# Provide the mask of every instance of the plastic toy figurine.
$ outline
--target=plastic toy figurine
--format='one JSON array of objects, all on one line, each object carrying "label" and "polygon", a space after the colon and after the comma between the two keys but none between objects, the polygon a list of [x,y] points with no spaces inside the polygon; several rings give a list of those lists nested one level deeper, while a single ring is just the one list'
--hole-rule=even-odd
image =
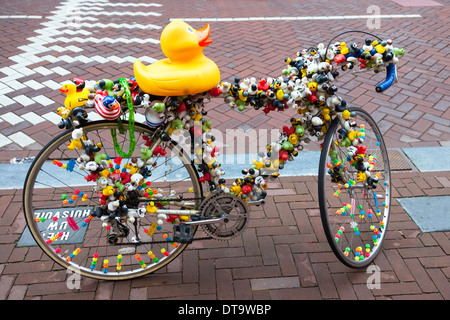
[{"label": "plastic toy figurine", "polygon": [[138,86],[145,92],[153,95],[164,96],[179,96],[200,93],[209,90],[217,85],[220,80],[220,73],[218,67],[214,62],[203,55],[203,49],[213,41],[209,39],[210,29],[208,24],[202,29],[196,30],[181,20],[174,20],[165,27],[161,35],[160,41],[162,50],[167,58],[156,62],[146,67],[137,59],[134,64],[134,73]]},{"label": "plastic toy figurine", "polygon": [[69,110],[71,110],[77,107],[80,107],[85,105],[85,104],[88,100],[88,96],[90,92],[89,88],[84,88],[79,91],[77,90],[77,86],[72,82],[68,82],[63,85],[62,88],[59,89],[61,93],[65,93],[66,94],[66,98],[64,102],[64,106]]},{"label": "plastic toy figurine", "polygon": [[104,96],[97,94],[95,97],[95,109],[104,119],[109,120],[114,120],[118,118],[121,114],[121,107],[119,103],[114,97],[110,95]]},{"label": "plastic toy figurine", "polygon": [[108,79],[103,79],[99,81],[95,84],[96,93],[105,96],[114,94],[113,90],[114,84],[114,82]]}]

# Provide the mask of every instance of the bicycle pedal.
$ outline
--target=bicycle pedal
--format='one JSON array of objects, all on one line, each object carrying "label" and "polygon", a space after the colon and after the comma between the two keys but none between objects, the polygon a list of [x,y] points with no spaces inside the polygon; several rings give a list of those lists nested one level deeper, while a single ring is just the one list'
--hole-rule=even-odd
[{"label": "bicycle pedal", "polygon": [[188,244],[192,243],[193,239],[193,229],[191,226],[184,224],[173,225],[173,239],[175,242],[184,243],[188,243]]}]

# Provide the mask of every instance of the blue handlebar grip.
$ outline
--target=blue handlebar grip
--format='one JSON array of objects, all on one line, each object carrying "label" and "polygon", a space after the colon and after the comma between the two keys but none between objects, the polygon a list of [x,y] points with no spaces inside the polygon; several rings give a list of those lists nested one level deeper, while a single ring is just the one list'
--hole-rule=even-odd
[{"label": "blue handlebar grip", "polygon": [[387,66],[386,71],[386,78],[383,82],[379,83],[376,87],[376,92],[380,93],[384,91],[390,87],[394,82],[396,77],[396,68],[394,64],[392,63],[391,63]]}]

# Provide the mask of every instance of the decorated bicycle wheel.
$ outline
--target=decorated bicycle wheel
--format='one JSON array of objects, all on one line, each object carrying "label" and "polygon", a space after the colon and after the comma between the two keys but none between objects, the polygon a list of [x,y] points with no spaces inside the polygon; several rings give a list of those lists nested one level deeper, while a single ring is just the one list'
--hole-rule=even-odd
[{"label": "decorated bicycle wheel", "polygon": [[[136,123],[134,129],[135,151],[128,157],[121,157],[117,151],[118,147],[126,151],[130,143],[128,124],[123,123],[123,128],[112,136],[111,129],[118,129],[117,122],[101,121],[91,123],[81,128],[65,132],[58,136],[43,149],[30,167],[24,188],[24,209],[28,227],[35,241],[49,257],[65,268],[70,268],[85,276],[109,280],[131,279],[153,272],[168,264],[185,249],[196,230],[195,226],[187,228],[189,232],[175,238],[173,232],[175,226],[190,220],[191,215],[200,206],[202,195],[197,173],[192,167],[190,158],[172,141],[162,141],[156,132]],[[149,151],[152,141],[161,141],[150,156]]]},{"label": "decorated bicycle wheel", "polygon": [[351,117],[347,119],[335,119],[330,126],[322,148],[319,171],[319,198],[322,222],[327,239],[334,253],[347,266],[356,268],[366,266],[374,260],[381,248],[387,230],[390,208],[390,172],[388,154],[381,132],[372,117],[365,111],[359,108],[354,107],[349,109]]}]

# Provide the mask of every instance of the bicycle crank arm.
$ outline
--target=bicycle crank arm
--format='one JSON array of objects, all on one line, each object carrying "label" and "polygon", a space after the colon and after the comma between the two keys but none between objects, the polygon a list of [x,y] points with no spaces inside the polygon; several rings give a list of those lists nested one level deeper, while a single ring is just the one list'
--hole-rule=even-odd
[{"label": "bicycle crank arm", "polygon": [[257,206],[264,205],[265,203],[265,199],[258,199],[260,200],[250,201],[247,202],[249,206]]},{"label": "bicycle crank arm", "polygon": [[155,212],[155,214],[159,214],[178,215],[182,215],[186,216],[195,215],[199,215],[201,212],[198,210],[175,210],[171,209],[165,210],[161,209],[157,209]]},{"label": "bicycle crank arm", "polygon": [[191,221],[183,223],[183,224],[188,225],[203,225],[216,223],[227,222],[227,216],[223,216],[219,218],[207,219],[203,220]]},{"label": "bicycle crank arm", "polygon": [[193,202],[182,201],[178,200],[164,199],[151,199],[143,197],[140,197],[139,200],[141,202],[148,202],[152,201],[156,202],[163,201],[170,201],[170,204],[174,206],[177,206],[189,209],[191,209],[195,208],[196,204]]}]

